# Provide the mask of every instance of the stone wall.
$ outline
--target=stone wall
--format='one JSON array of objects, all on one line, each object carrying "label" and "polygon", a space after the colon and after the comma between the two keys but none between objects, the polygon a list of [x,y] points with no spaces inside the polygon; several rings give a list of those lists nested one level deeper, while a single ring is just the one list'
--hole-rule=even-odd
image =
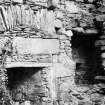
[{"label": "stone wall", "polygon": [[[47,0],[40,1],[38,0],[14,0],[10,1],[5,0],[1,0],[0,3],[0,12],[1,10],[0,19],[0,27],[1,36],[6,36],[8,39],[8,35],[11,42],[12,43],[13,38],[18,36],[28,38],[36,38],[36,37],[44,39],[45,38],[57,38],[59,41],[60,48],[59,54],[55,55],[53,55],[53,62],[51,67],[41,68],[41,70],[40,70],[28,77],[27,73],[27,78],[17,81],[21,84],[16,83],[15,86],[17,85],[17,88],[13,87],[14,88],[10,91],[13,93],[10,94],[16,93],[17,97],[11,95],[13,101],[18,102],[18,104],[25,104],[24,101],[29,101],[32,103],[30,104],[53,105],[94,105],[98,103],[98,104],[102,105],[104,102],[104,97],[103,93],[99,93],[100,89],[103,92],[104,89],[102,89],[103,85],[98,84],[90,86],[84,86],[76,85],[75,80],[75,70],[76,64],[75,66],[76,61],[73,60],[72,55],[71,40],[71,36],[75,35],[75,32],[80,34],[83,35],[96,35],[101,31],[101,25],[104,20],[104,5],[105,3],[100,0],[77,0],[73,1],[61,0],[62,1],[54,0],[49,0],[47,4]],[[1,53],[2,57],[5,52],[8,52],[8,56],[12,55],[11,54],[11,46],[10,44],[8,49],[7,43],[2,43],[0,49],[1,47],[2,52]],[[4,74],[4,70],[1,65],[2,74],[3,72]],[[2,103],[2,99],[1,97],[1,101]],[[7,91],[4,92],[8,93]],[[1,42],[3,42],[2,39]],[[5,80],[5,78],[2,79]]]}]

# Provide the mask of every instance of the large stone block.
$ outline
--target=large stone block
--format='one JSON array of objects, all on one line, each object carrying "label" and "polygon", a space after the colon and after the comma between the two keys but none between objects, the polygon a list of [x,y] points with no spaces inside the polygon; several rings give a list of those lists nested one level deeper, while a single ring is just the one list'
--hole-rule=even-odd
[{"label": "large stone block", "polygon": [[14,2],[23,3],[23,0],[11,0]]},{"label": "large stone block", "polygon": [[54,7],[58,6],[59,0],[48,0],[48,7],[54,6]]},{"label": "large stone block", "polygon": [[95,46],[101,46],[105,45],[105,40],[98,40],[95,42]]},{"label": "large stone block", "polygon": [[14,102],[14,105],[19,105],[19,102]]},{"label": "large stone block", "polygon": [[105,15],[104,14],[102,15],[97,15],[96,18],[97,21],[101,22],[105,21]]},{"label": "large stone block", "polygon": [[105,60],[102,61],[102,66],[104,66],[105,68]]},{"label": "large stone block", "polygon": [[18,38],[14,38],[13,43],[13,47],[17,49],[18,54],[25,54],[29,53],[34,54],[55,54],[59,52],[59,40],[55,39],[48,39],[34,38],[28,38],[16,37]]},{"label": "large stone block", "polygon": [[70,12],[71,13],[78,13],[80,8],[73,2],[71,1],[67,1],[65,2],[66,8],[66,10]]},{"label": "large stone block", "polygon": [[101,56],[103,58],[105,58],[105,53],[102,53]]},{"label": "large stone block", "polygon": [[105,46],[101,46],[100,48],[102,51],[105,50]]},{"label": "large stone block", "polygon": [[100,6],[102,7],[98,8],[98,11],[102,13],[105,13],[105,7],[104,6]]}]

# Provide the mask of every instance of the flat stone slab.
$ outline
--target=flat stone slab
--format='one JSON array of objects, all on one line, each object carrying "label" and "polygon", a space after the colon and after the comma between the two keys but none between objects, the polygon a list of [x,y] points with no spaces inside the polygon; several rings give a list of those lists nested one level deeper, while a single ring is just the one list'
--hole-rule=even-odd
[{"label": "flat stone slab", "polygon": [[98,15],[97,17],[96,15],[96,20],[100,22],[104,22],[105,20],[105,15]]},{"label": "flat stone slab", "polygon": [[5,67],[8,68],[21,67],[48,67],[52,66],[52,63],[42,63],[28,62],[6,62]]},{"label": "flat stone slab", "polygon": [[13,39],[13,48],[15,48],[16,49],[18,54],[54,54],[59,53],[59,40],[57,39],[49,39],[35,38],[27,38],[17,37]]}]

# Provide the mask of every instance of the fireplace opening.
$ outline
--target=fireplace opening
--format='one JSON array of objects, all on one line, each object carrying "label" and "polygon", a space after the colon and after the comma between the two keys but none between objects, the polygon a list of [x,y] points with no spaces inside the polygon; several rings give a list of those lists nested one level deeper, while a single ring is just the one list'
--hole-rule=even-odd
[{"label": "fireplace opening", "polygon": [[100,59],[99,56],[99,52],[96,51],[98,51],[95,46],[95,42],[98,38],[98,35],[86,35],[76,34],[74,35],[73,36],[71,41],[72,47],[72,56],[74,60],[76,63],[76,72],[75,70],[76,75],[75,80],[76,84],[93,84],[97,82],[94,78],[100,71],[101,73],[101,66],[99,66]]},{"label": "fireplace opening", "polygon": [[42,102],[38,100],[40,99],[39,98],[44,95],[44,90],[42,84],[43,86],[42,81],[42,76],[41,71],[44,69],[41,67],[18,67],[14,68],[8,68],[7,70],[8,78],[8,82],[7,86],[10,91],[10,93],[14,101],[20,101],[20,102],[24,100],[29,100],[36,101],[34,102],[39,104]]},{"label": "fireplace opening", "polygon": [[11,89],[12,89],[21,84],[25,81],[26,81],[31,78],[36,74],[40,72],[41,69],[42,71],[42,68],[38,67],[32,68],[34,67],[16,67],[14,68],[9,68],[7,69],[8,79],[8,88]]}]

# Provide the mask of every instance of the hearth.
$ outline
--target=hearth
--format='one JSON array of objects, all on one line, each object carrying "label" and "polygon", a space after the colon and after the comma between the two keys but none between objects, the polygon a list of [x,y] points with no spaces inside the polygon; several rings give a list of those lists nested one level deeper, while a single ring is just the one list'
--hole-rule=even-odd
[{"label": "hearth", "polygon": [[49,85],[48,87],[49,83],[47,76],[46,77],[47,67],[45,72],[44,69],[46,68],[38,67],[16,67],[14,68],[9,68],[7,69],[8,79],[8,84],[7,86],[10,91],[10,95],[11,95],[14,102],[16,103],[20,103],[20,104],[25,102],[28,101],[32,104],[31,105],[35,104],[40,105],[42,105],[45,101],[45,103],[47,102],[43,99],[48,99],[50,95],[47,94],[50,94]]}]

